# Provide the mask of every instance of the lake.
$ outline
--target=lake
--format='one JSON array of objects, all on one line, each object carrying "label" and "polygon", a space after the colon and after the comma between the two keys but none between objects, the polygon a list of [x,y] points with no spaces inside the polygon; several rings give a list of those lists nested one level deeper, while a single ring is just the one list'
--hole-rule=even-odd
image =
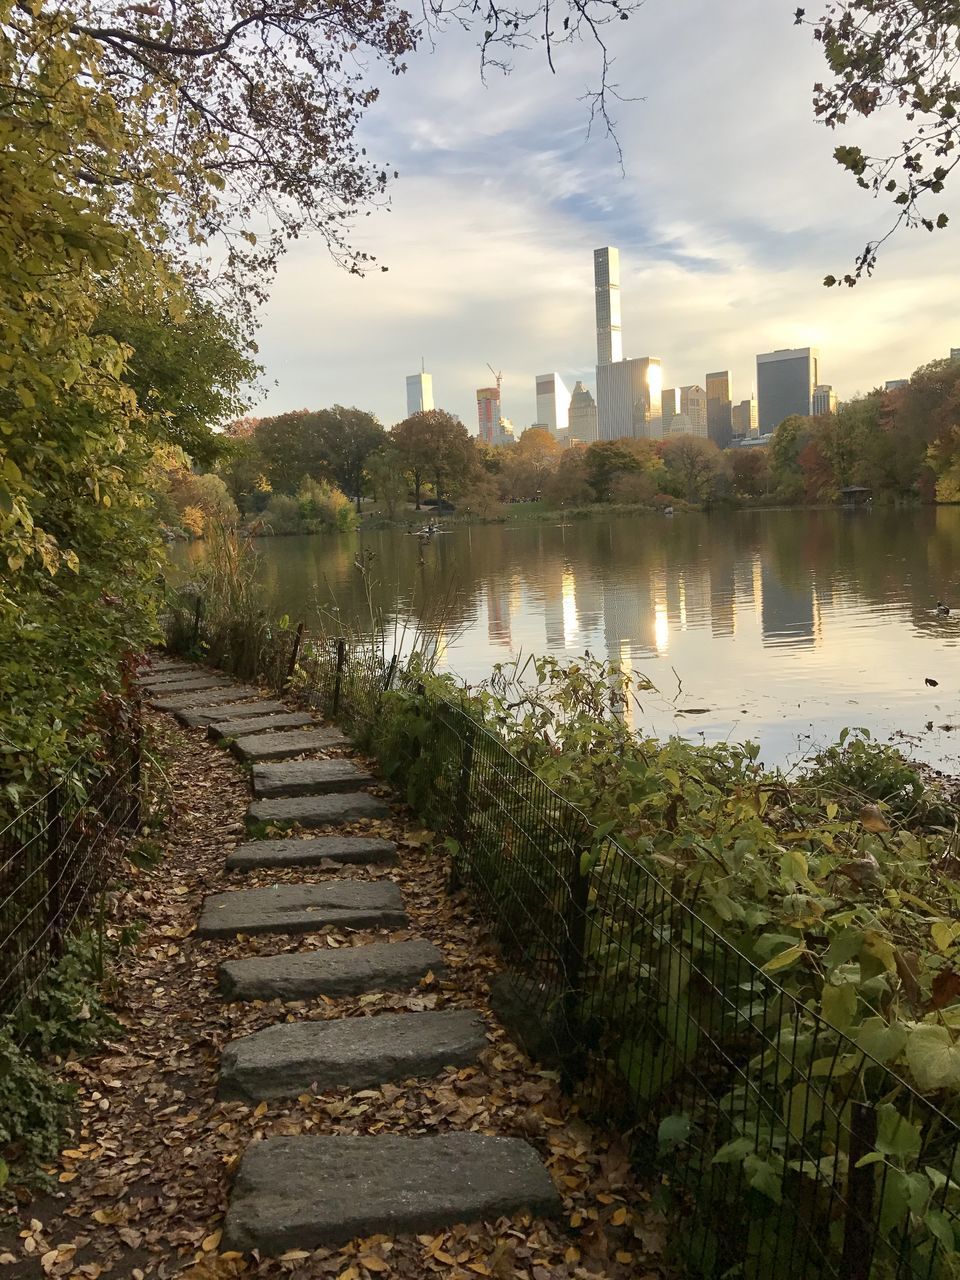
[{"label": "lake", "polygon": [[[440,654],[439,666],[475,683],[496,664],[522,654],[550,652],[572,658],[587,651],[643,673],[656,685],[634,716],[636,729],[702,741],[757,739],[767,763],[789,764],[836,736],[844,726],[864,726],[884,740],[895,734],[910,754],[951,772],[960,772],[960,702],[957,691],[957,650],[960,639],[960,507],[893,510],[756,511],[526,523],[456,526],[435,535],[421,550],[417,537],[400,530],[257,540],[261,576],[274,612],[310,623],[321,606],[340,608],[341,616],[364,617],[368,609],[357,554],[368,558],[375,602],[390,615],[412,612],[427,618]],[[203,543],[174,546],[173,559],[185,568],[204,557]],[[447,598],[439,627],[424,601]],[[957,606],[956,617],[937,614],[937,598]]]}]

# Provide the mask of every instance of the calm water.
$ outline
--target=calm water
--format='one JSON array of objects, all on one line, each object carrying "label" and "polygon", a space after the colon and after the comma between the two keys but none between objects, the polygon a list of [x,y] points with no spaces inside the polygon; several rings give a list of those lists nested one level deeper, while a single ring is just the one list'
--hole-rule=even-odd
[{"label": "calm water", "polygon": [[[493,664],[524,653],[604,655],[647,675],[657,688],[636,715],[636,728],[710,741],[754,737],[768,763],[793,761],[851,724],[886,738],[899,731],[914,755],[954,772],[960,770],[960,698],[956,687],[960,634],[960,507],[909,511],[752,512],[674,517],[626,517],[569,523],[462,527],[436,535],[420,555],[417,538],[401,531],[259,540],[262,575],[276,613],[310,621],[320,604],[336,603],[342,614],[363,614],[365,593],[354,561],[361,548],[371,553],[377,598],[387,611],[421,610],[423,600],[450,591],[447,624],[437,638],[442,667],[475,682],[488,674]],[[203,556],[202,543],[174,549],[181,565]],[[959,609],[955,618],[936,614],[938,596]]]}]

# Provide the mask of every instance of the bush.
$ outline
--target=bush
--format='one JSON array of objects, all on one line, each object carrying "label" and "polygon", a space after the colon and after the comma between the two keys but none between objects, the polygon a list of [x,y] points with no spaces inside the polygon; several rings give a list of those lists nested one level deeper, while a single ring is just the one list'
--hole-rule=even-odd
[{"label": "bush", "polygon": [[270,533],[279,536],[298,534],[303,531],[300,505],[295,498],[281,494],[276,494],[271,497],[264,510],[261,518]]}]

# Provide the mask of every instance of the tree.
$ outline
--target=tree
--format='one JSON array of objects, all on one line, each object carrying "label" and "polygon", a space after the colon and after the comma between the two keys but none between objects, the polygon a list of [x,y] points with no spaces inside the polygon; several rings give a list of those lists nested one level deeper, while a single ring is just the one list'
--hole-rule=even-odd
[{"label": "tree", "polygon": [[625,438],[613,441],[598,441],[587,447],[585,458],[586,474],[597,502],[602,502],[611,500],[613,483],[620,473],[648,471],[659,480],[663,475],[663,467],[654,442],[643,439]]},{"label": "tree", "polygon": [[[957,51],[960,20],[955,0],[825,0],[825,12],[817,21],[808,21],[802,8],[796,10],[796,23],[810,25],[823,48],[831,76],[814,87],[814,112],[830,130],[846,124],[851,116],[870,117],[884,111],[902,113],[903,123],[894,146],[881,155],[867,155],[859,146],[839,145],[833,155],[863,189],[891,198],[895,211],[894,222],[884,235],[867,243],[855,260],[853,271],[842,275],[843,282],[851,286],[875,268],[880,247],[902,225],[932,230],[947,226],[947,213],[926,208],[927,198],[941,193],[960,156],[960,85],[956,81]],[[838,282],[831,274],[824,281],[829,286]]]},{"label": "tree", "polygon": [[388,444],[370,457],[367,463],[367,472],[374,491],[374,499],[384,506],[390,519],[394,518],[397,508],[407,497],[407,482],[402,463],[395,445]]},{"label": "tree", "polygon": [[[392,0],[371,4],[342,0],[321,4],[313,0],[157,0],[152,4],[122,5],[110,0],[76,0],[70,11],[23,4],[16,7],[18,29],[39,48],[51,29],[84,51],[84,65],[97,63],[120,112],[135,125],[120,141],[114,163],[99,165],[96,152],[85,161],[89,181],[111,191],[123,216],[143,191],[155,198],[168,239],[167,252],[178,251],[181,269],[218,282],[247,316],[264,296],[269,274],[286,242],[310,231],[320,235],[335,256],[353,271],[363,271],[373,260],[350,245],[350,229],[358,215],[384,196],[389,172],[369,158],[356,137],[358,125],[379,94],[370,69],[378,63],[387,75],[399,75],[422,34],[436,35],[453,16],[457,26],[479,25],[482,60],[507,69],[510,52],[543,40],[549,60],[556,45],[590,38],[600,51],[600,83],[590,96],[590,110],[611,128],[607,104],[612,93],[603,27],[634,12],[640,0],[562,0],[552,8],[543,2],[527,8],[485,0],[467,9],[452,0],[429,0],[419,19]],[[215,274],[206,269],[205,256],[220,265]]]},{"label": "tree", "polygon": [[669,438],[663,446],[662,458],[669,477],[676,480],[684,497],[691,502],[702,502],[708,495],[711,484],[722,470],[722,455],[715,443],[707,439],[690,435],[682,435]]},{"label": "tree", "polygon": [[327,437],[323,429],[321,414],[303,409],[263,419],[255,429],[253,439],[266,467],[267,478],[273,491],[289,494],[295,493],[304,475],[317,479],[329,478],[331,474]]},{"label": "tree", "polygon": [[593,492],[588,479],[585,459],[586,449],[581,446],[571,446],[562,453],[555,467],[546,478],[543,489],[543,500],[551,506],[574,506],[588,503],[593,500]]},{"label": "tree", "polygon": [[726,451],[725,458],[735,493],[751,498],[757,498],[767,492],[770,478],[769,449],[759,446],[734,448]]},{"label": "tree", "polygon": [[236,323],[193,290],[187,291],[183,309],[174,314],[145,288],[133,293],[113,286],[104,292],[94,329],[131,348],[123,380],[135,390],[138,404],[149,416],[159,438],[182,448],[198,466],[210,466],[223,449],[224,439],[211,429],[225,424],[245,408],[244,388],[252,383],[260,371],[252,356],[253,346],[242,335]]},{"label": "tree", "polygon": [[427,476],[433,481],[438,500],[442,500],[452,487],[465,482],[470,474],[475,461],[474,442],[460,420],[446,411],[434,409],[414,414],[395,426],[390,435],[402,464],[413,480],[416,510],[421,509],[421,488]]},{"label": "tree", "polygon": [[320,411],[317,415],[319,431],[330,474],[348,495],[355,495],[357,512],[360,511],[364,477],[367,461],[383,444],[386,438],[384,429],[374,415],[359,409],[336,405],[331,409]]},{"label": "tree", "polygon": [[811,436],[810,419],[799,415],[790,415],[776,428],[770,447],[770,460],[771,482],[776,493],[783,501],[796,501],[802,496],[804,479],[799,459]]}]

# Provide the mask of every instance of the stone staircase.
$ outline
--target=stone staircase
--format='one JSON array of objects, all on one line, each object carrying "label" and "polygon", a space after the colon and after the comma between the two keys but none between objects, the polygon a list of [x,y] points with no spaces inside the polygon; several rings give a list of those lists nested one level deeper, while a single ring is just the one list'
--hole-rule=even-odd
[{"label": "stone staircase", "polygon": [[[252,1143],[242,1158],[226,1218],[222,1247],[274,1256],[290,1250],[342,1244],[358,1236],[426,1231],[518,1213],[552,1214],[559,1210],[560,1196],[534,1149],[521,1139],[454,1132],[431,1136],[284,1136]],[[328,828],[389,817],[389,805],[366,790],[376,779],[344,757],[324,755],[349,745],[339,730],[263,697],[259,690],[179,660],[152,659],[140,676],[148,703],[223,743],[252,769],[253,799],[247,814],[247,828]],[[280,1023],[229,1042],[221,1056],[220,1097],[253,1103],[296,1096],[308,1089],[366,1089],[389,1082],[434,1076],[445,1068],[471,1065],[488,1043],[479,1013],[456,1009]],[[426,974],[443,972],[443,956],[431,942],[418,938],[329,950],[296,952],[228,960],[219,967],[219,991],[229,1001],[298,1001],[414,988]],[[327,925],[389,929],[408,924],[400,891],[390,879],[366,880],[338,877],[207,895],[196,931],[204,938],[233,938],[237,935],[309,933]],[[299,867],[339,872],[348,864],[390,866],[397,858],[394,844],[377,836],[324,834],[304,839],[251,838],[227,855],[226,868],[236,871]]]}]

